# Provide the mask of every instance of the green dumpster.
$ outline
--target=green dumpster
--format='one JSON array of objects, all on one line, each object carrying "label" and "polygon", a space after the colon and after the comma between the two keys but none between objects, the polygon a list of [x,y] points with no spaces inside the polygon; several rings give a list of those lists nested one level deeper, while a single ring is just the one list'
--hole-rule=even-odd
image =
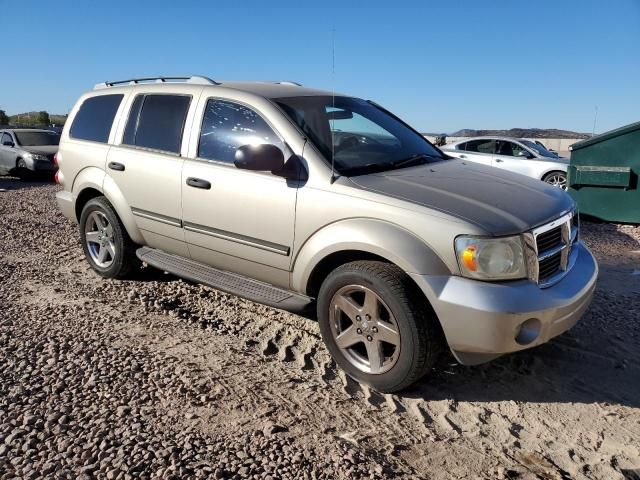
[{"label": "green dumpster", "polygon": [[580,213],[607,221],[636,223],[640,223],[640,189],[638,185],[638,176],[640,172],[640,121],[576,143],[570,147],[571,155],[568,173],[569,193],[577,202]]}]

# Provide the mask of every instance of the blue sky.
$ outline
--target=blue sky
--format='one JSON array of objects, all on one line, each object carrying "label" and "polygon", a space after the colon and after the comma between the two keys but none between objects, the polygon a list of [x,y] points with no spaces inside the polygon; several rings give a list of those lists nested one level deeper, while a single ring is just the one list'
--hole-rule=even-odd
[{"label": "blue sky", "polygon": [[[462,128],[500,128],[523,127],[559,128],[591,132],[594,120],[594,107],[598,105],[597,133],[640,120],[640,0],[589,1],[579,0],[389,1],[350,2],[345,0],[280,2],[272,1],[113,1],[108,2],[0,0],[0,29],[4,42],[0,72],[0,108],[11,114],[44,108],[52,113],[67,113],[79,95],[100,81],[151,75],[203,74],[216,79],[291,79],[309,85],[373,99],[395,112],[421,131],[450,132]],[[331,67],[331,31],[336,28],[335,79]]]}]

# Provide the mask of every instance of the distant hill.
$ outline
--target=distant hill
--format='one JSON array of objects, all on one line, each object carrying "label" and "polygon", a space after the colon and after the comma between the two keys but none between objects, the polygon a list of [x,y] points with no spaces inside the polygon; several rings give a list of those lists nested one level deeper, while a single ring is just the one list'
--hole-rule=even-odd
[{"label": "distant hill", "polygon": [[583,139],[590,138],[592,135],[585,133],[556,129],[544,129],[532,128],[528,129],[522,128],[513,128],[508,130],[485,130],[463,129],[450,134],[448,136],[459,137],[492,136],[501,136],[521,138],[573,138]]},{"label": "distant hill", "polygon": [[[35,111],[31,112],[27,112],[8,116],[10,120],[11,125],[35,125],[38,117],[39,112]],[[65,124],[68,114],[49,114],[50,123],[57,126],[61,126]]]}]

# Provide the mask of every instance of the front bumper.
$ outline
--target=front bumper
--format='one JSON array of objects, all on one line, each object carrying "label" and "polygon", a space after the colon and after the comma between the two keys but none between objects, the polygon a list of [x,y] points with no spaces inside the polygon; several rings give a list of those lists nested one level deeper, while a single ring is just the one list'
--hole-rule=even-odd
[{"label": "front bumper", "polygon": [[32,162],[33,166],[33,170],[37,172],[50,173],[54,173],[59,168],[55,164],[47,160],[33,160]]},{"label": "front bumper", "polygon": [[458,276],[430,276],[411,274],[431,303],[439,319],[448,343],[454,355],[461,363],[470,365],[483,363],[506,353],[522,350],[544,343],[575,325],[587,308],[594,292],[598,271],[597,263],[588,249],[578,241],[573,248],[577,250],[576,261],[569,273],[558,283],[548,288],[541,288],[530,280],[494,283],[478,281]]}]

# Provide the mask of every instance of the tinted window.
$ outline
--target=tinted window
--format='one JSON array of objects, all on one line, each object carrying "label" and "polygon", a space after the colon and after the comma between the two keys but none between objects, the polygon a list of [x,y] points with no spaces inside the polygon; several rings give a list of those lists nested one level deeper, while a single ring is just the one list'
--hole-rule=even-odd
[{"label": "tinted window", "polygon": [[0,141],[1,144],[4,145],[4,143],[9,142],[13,143],[13,141],[10,135],[4,132]]},{"label": "tinted window", "polygon": [[14,132],[18,142],[22,146],[50,146],[59,145],[60,137],[57,133],[45,131],[41,132],[25,131]]},{"label": "tinted window", "polygon": [[470,152],[474,152],[488,154],[492,154],[494,151],[494,147],[495,141],[488,139],[484,139],[482,140],[475,140],[467,142],[466,145],[465,150]]},{"label": "tinted window", "polygon": [[202,158],[232,163],[235,157],[235,153],[238,147],[249,144],[274,144],[284,151],[282,142],[261,116],[249,108],[230,102],[218,100],[209,100],[207,104],[203,119],[199,143],[198,156]]},{"label": "tinted window", "polygon": [[[184,125],[190,102],[192,97],[181,95],[146,95],[135,99],[128,121],[123,139],[123,143],[147,148],[176,153],[180,153]],[[141,99],[138,105],[139,98]]]},{"label": "tinted window", "polygon": [[496,152],[498,155],[511,156],[522,156],[526,157],[529,156],[529,152],[521,146],[515,143],[507,141],[497,141],[497,147]]},{"label": "tinted window", "polygon": [[84,101],[76,115],[70,130],[70,136],[73,138],[93,141],[105,143],[107,142],[114,118],[123,96],[122,94],[114,94],[110,95],[103,95],[89,98]]}]

